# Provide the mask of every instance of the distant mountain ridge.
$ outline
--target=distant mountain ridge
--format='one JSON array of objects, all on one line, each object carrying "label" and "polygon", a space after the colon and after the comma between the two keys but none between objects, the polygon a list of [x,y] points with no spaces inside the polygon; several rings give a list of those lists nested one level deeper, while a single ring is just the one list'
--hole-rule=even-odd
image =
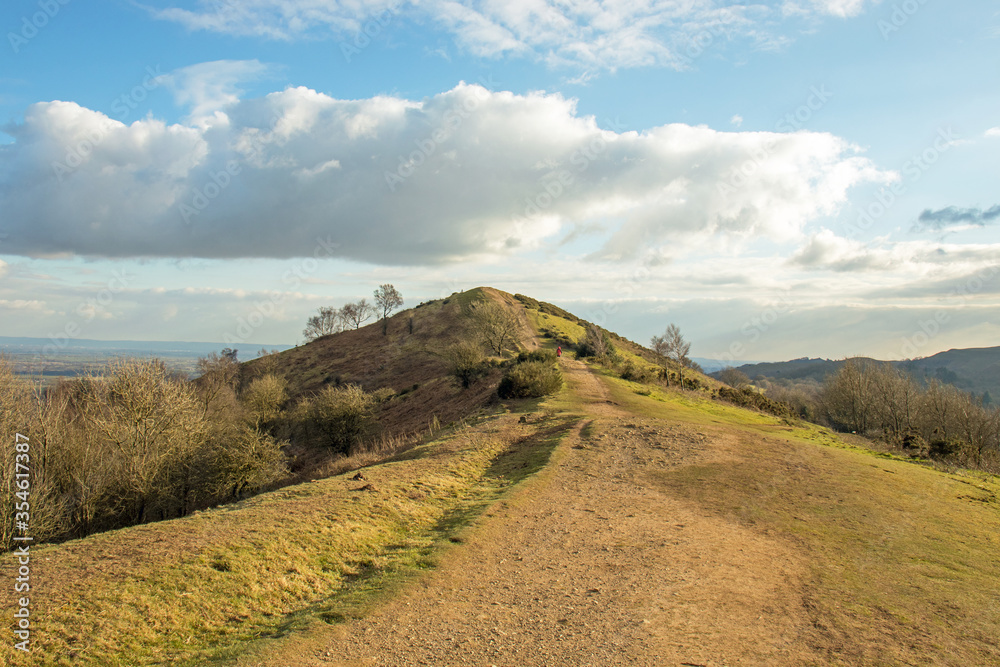
[{"label": "distant mountain ridge", "polygon": [[[1000,347],[953,349],[923,358],[890,362],[894,365],[910,373],[919,381],[924,382],[934,379],[951,384],[962,390],[980,395],[989,394],[992,399],[1000,398]],[[843,360],[831,360],[819,358],[800,358],[788,361],[745,364],[737,368],[752,379],[761,376],[774,379],[803,380],[814,380],[821,382],[828,376],[837,372],[843,364]]]}]

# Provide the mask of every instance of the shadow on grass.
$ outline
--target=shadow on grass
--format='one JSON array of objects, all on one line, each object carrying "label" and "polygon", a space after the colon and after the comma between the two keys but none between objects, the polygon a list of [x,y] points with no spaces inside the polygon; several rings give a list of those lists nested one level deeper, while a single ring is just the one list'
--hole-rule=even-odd
[{"label": "shadow on grass", "polygon": [[[426,546],[407,544],[390,544],[363,560],[353,563],[353,572],[342,575],[342,588],[331,597],[286,615],[269,627],[255,627],[235,643],[186,657],[185,665],[230,665],[253,649],[247,642],[278,640],[309,629],[318,623],[336,625],[362,618],[433,568],[448,549],[465,541],[462,533],[509,490],[544,468],[550,460],[554,450],[577,422],[577,418],[552,418],[538,424],[538,429],[530,436],[514,442],[497,456],[485,471],[481,480],[461,497],[454,499],[438,521],[419,535]],[[395,459],[419,458],[426,453],[412,450]]]}]

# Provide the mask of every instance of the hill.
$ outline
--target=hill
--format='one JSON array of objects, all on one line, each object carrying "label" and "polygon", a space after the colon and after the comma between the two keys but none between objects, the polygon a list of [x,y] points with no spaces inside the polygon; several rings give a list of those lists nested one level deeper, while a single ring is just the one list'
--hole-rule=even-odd
[{"label": "hill", "polygon": [[[697,391],[629,381],[616,370],[566,355],[559,362],[567,380],[561,391],[543,399],[503,401],[487,396],[476,410],[404,452],[364,468],[175,520],[114,531],[63,544],[31,546],[31,657],[0,644],[5,664],[321,666],[342,665],[607,665],[1000,664],[1000,607],[998,479],[984,474],[938,469],[868,450],[860,437],[847,440],[825,429],[737,407],[713,398],[714,382],[689,370]],[[419,384],[426,404],[459,414],[463,392],[444,383],[438,349],[464,326],[456,306],[482,295],[503,302],[526,323],[519,345],[549,348],[582,337],[585,323],[546,304],[485,289],[397,314],[386,338],[378,328],[337,336],[278,355],[287,375],[302,374],[295,391],[308,392],[348,376],[371,387]],[[641,366],[650,354],[619,339],[622,361]],[[0,579],[13,582],[18,564],[6,557],[0,564]],[[12,619],[16,601],[5,595],[1,613]],[[346,359],[336,341],[353,351]]]},{"label": "hill", "polygon": [[446,352],[451,345],[474,337],[469,320],[463,313],[477,300],[494,300],[515,310],[521,320],[521,330],[515,341],[517,348],[526,349],[535,345],[527,316],[511,295],[491,288],[481,287],[406,309],[390,317],[384,335],[381,323],[372,323],[360,328],[322,337],[307,344],[283,351],[267,360],[256,359],[243,364],[251,377],[265,363],[270,364],[273,373],[287,380],[291,400],[316,393],[328,386],[357,384],[367,391],[389,388],[398,398],[382,406],[380,418],[389,435],[405,434],[426,428],[429,422],[451,423],[474,412],[493,398],[499,375],[464,390],[452,377]]},{"label": "hill", "polygon": [[[1000,347],[989,348],[955,349],[943,352],[924,358],[890,362],[910,373],[919,381],[925,382],[930,379],[936,379],[953,385],[964,391],[980,395],[987,393],[994,397],[1000,396]],[[802,358],[784,362],[747,364],[737,367],[752,379],[761,376],[771,379],[810,380],[821,382],[828,376],[836,373],[844,362],[836,360]]]}]

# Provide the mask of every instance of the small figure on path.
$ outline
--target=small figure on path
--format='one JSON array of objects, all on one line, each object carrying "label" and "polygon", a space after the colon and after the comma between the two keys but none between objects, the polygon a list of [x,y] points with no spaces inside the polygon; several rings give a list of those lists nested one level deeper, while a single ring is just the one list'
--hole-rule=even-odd
[{"label": "small figure on path", "polygon": [[557,357],[561,357],[562,351],[561,346],[558,346],[556,351]]}]

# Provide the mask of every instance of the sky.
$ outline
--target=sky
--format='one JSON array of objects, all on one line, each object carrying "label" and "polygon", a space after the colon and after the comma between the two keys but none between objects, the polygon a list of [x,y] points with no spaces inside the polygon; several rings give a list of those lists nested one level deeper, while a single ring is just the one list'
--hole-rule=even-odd
[{"label": "sky", "polygon": [[700,0],[377,0],[145,0],[10,0],[0,13],[0,335],[50,338],[57,347],[77,339],[217,341],[239,348],[300,342],[305,321],[317,308],[368,297],[380,283],[394,283],[410,306],[483,284],[547,300],[641,343],[676,322],[699,358],[763,360],[866,355],[887,359],[924,357],[949,348],[1000,346],[1000,7],[987,0],[791,0],[745,4]]}]

